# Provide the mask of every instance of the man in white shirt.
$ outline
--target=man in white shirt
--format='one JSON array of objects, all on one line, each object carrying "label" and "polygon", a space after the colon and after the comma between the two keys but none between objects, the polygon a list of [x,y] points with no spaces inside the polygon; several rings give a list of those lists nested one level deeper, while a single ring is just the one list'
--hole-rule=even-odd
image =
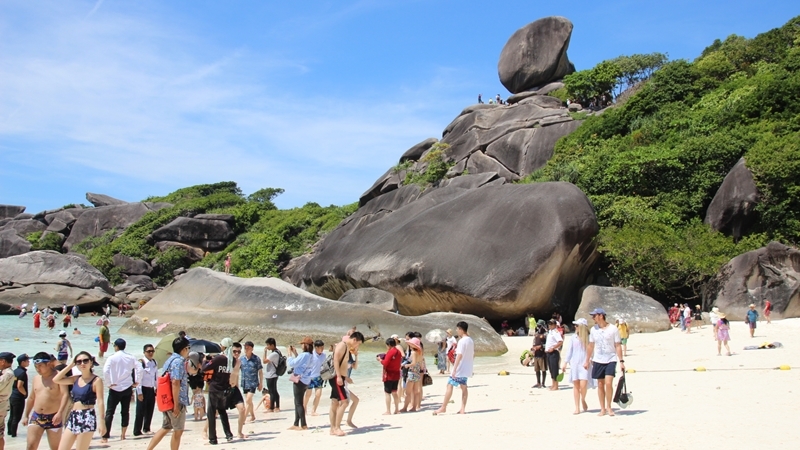
[{"label": "man in white shirt", "polygon": [[157,363],[154,359],[154,347],[150,344],[146,344],[143,349],[144,357],[136,364],[142,368],[142,375],[140,383],[136,389],[137,399],[133,432],[133,436],[139,436],[143,434],[151,434],[151,423],[155,405],[155,389],[157,385],[158,369]]},{"label": "man in white shirt", "polygon": [[550,319],[548,323],[548,333],[546,338],[545,347],[546,358],[551,376],[552,384],[549,390],[554,391],[558,391],[558,382],[557,378],[559,374],[560,358],[560,350],[563,345],[563,338],[557,328],[558,322],[554,319]]},{"label": "man in white shirt", "polygon": [[444,401],[442,405],[438,410],[434,412],[434,415],[444,414],[451,398],[454,387],[460,387],[462,394],[462,403],[461,408],[458,414],[465,414],[465,409],[468,397],[467,380],[473,375],[474,355],[474,342],[468,334],[468,324],[463,321],[457,323],[457,333],[459,337],[456,349],[456,359],[454,363],[447,386]]},{"label": "man in white shirt", "polygon": [[126,347],[126,341],[120,338],[113,342],[115,353],[106,360],[103,370],[104,383],[108,386],[108,396],[105,415],[106,433],[102,438],[101,442],[106,443],[109,437],[113,419],[117,406],[121,406],[121,432],[120,439],[124,441],[129,421],[129,408],[133,393],[133,389],[137,387],[142,377],[142,367],[132,355],[124,351]]},{"label": "man in white shirt", "polygon": [[589,342],[586,360],[584,366],[587,370],[592,362],[592,378],[598,380],[598,395],[600,402],[600,409],[599,417],[607,414],[611,416],[615,415],[611,407],[613,392],[613,381],[618,361],[623,374],[625,369],[624,361],[622,357],[621,340],[617,327],[606,322],[606,312],[601,308],[596,308],[590,314],[596,324],[590,331]]}]

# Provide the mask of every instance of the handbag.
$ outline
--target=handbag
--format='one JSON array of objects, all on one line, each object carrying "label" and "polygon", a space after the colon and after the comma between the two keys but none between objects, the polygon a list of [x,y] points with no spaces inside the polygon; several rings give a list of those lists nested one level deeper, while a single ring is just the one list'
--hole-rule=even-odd
[{"label": "handbag", "polygon": [[294,373],[292,373],[289,378],[289,380],[293,383],[299,383],[301,378],[298,374]]},{"label": "handbag", "polygon": [[423,386],[429,386],[433,384],[433,380],[431,376],[427,373],[426,372],[423,376],[422,383]]}]

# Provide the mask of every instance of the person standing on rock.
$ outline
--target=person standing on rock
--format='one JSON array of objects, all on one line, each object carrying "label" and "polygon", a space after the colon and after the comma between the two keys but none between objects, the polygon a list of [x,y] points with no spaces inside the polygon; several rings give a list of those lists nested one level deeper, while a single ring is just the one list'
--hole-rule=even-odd
[{"label": "person standing on rock", "polygon": [[348,363],[351,352],[357,351],[359,347],[364,341],[363,334],[357,331],[353,331],[349,336],[347,342],[342,341],[336,344],[333,354],[333,364],[335,373],[335,377],[329,381],[331,388],[331,405],[329,414],[330,420],[330,434],[337,436],[345,436],[344,432],[341,428],[341,423],[344,417],[344,413],[349,403],[347,384],[352,381],[347,376]]},{"label": "person standing on rock", "polygon": [[623,374],[625,367],[622,355],[621,342],[618,329],[606,321],[606,312],[601,308],[595,308],[590,314],[596,324],[590,331],[589,344],[584,368],[588,370],[592,366],[592,378],[598,381],[598,395],[600,402],[600,411],[599,416],[610,415],[615,415],[611,407],[613,392],[613,382],[616,372],[616,364],[620,363],[620,368]]},{"label": "person standing on rock", "polygon": [[478,104],[482,104],[484,103],[482,99],[482,94],[478,94]]},{"label": "person standing on rock", "polygon": [[755,308],[755,304],[750,303],[749,308],[746,314],[746,322],[749,326],[750,337],[753,338],[755,330],[757,326],[757,322],[759,315]]},{"label": "person standing on rock", "polygon": [[230,275],[231,261],[231,253],[227,253],[224,263],[224,270],[226,275]]},{"label": "person standing on rock", "polygon": [[203,366],[203,371],[211,376],[208,385],[208,409],[207,414],[209,443],[212,445],[218,445],[216,423],[217,414],[219,414],[223,430],[226,438],[229,442],[233,440],[233,435],[231,431],[227,413],[227,400],[225,393],[229,391],[230,387],[230,379],[233,368],[232,340],[229,338],[224,338],[220,343],[222,353],[218,354]]},{"label": "person standing on rock", "polygon": [[246,409],[245,416],[249,416],[251,421],[256,421],[254,410],[253,396],[263,388],[263,366],[260,358],[253,353],[254,344],[251,340],[244,343],[244,354],[240,358],[241,385],[245,400]]},{"label": "person standing on rock", "polygon": [[108,327],[110,322],[107,318],[102,320],[102,323],[98,333],[99,341],[99,349],[98,358],[103,358],[105,353],[108,349],[111,336],[110,332]]},{"label": "person standing on rock", "polygon": [[558,380],[560,361],[560,350],[563,345],[563,338],[560,331],[556,328],[559,324],[556,319],[550,319],[548,323],[548,331],[545,346],[546,357],[551,377],[552,383],[549,390],[554,391],[558,391]]},{"label": "person standing on rock", "polygon": [[458,414],[466,414],[465,409],[468,398],[468,390],[467,386],[468,378],[473,375],[474,355],[474,343],[472,339],[468,334],[468,324],[464,321],[457,323],[457,333],[459,336],[456,352],[456,359],[448,381],[444,400],[441,407],[433,413],[436,415],[444,414],[452,396],[454,387],[460,387],[462,395],[462,404]]},{"label": "person standing on rock", "polygon": [[114,343],[115,353],[106,360],[103,369],[103,375],[104,381],[108,388],[107,408],[105,414],[105,433],[102,437],[102,442],[106,442],[109,438],[114,415],[118,404],[121,408],[121,429],[120,440],[125,440],[129,419],[130,405],[133,395],[134,389],[138,387],[142,377],[142,367],[132,355],[126,352],[126,340],[119,338]]},{"label": "person standing on rock", "polygon": [[267,412],[280,412],[280,397],[277,386],[278,377],[277,372],[277,367],[279,363],[281,355],[277,348],[275,339],[271,337],[265,340],[266,344],[262,361],[265,368],[264,374],[267,388],[270,398],[270,405]]}]

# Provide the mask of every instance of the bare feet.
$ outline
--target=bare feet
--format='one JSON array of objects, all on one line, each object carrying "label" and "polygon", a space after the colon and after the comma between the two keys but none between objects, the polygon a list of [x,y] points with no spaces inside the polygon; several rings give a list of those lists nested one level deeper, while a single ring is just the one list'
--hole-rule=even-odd
[{"label": "bare feet", "polygon": [[320,415],[316,412],[313,412],[309,415],[314,416],[318,416]]},{"label": "bare feet", "polygon": [[355,429],[359,428],[351,421],[347,421],[346,424],[350,427]]},{"label": "bare feet", "polygon": [[556,391],[559,389],[557,388],[552,387],[547,389],[550,391]]},{"label": "bare feet", "polygon": [[249,422],[254,422],[256,421],[256,417],[254,416],[253,416],[249,418]]},{"label": "bare feet", "polygon": [[584,400],[582,403],[583,411],[588,411],[588,405]]},{"label": "bare feet", "polygon": [[602,408],[598,415],[599,416],[604,416],[606,415],[606,411],[603,409]]},{"label": "bare feet", "polygon": [[301,427],[292,425],[294,426],[289,427],[288,430],[301,431],[302,429]]},{"label": "bare feet", "polygon": [[407,409],[405,408],[399,410],[400,413],[404,413],[407,412]]},{"label": "bare feet", "polygon": [[575,415],[577,415],[581,413],[581,411],[580,410],[576,410],[572,413]]},{"label": "bare feet", "polygon": [[434,416],[441,415],[446,413],[446,410],[443,408],[441,408],[433,412],[433,414]]},{"label": "bare feet", "polygon": [[239,433],[238,437],[241,439],[247,439],[248,437],[248,436],[242,433]]},{"label": "bare feet", "polygon": [[340,429],[331,429],[330,434],[334,436],[344,436],[346,435],[345,432]]},{"label": "bare feet", "polygon": [[608,415],[611,416],[615,416],[615,412],[614,414],[613,410],[609,409],[608,411]]},{"label": "bare feet", "polygon": [[381,415],[391,415],[392,413],[388,411],[386,412],[385,412]]},{"label": "bare feet", "polygon": [[462,415],[466,414],[465,410],[461,409],[463,410],[461,410],[456,414],[460,414]]},{"label": "bare feet", "polygon": [[108,441],[108,439],[106,438],[101,438],[101,443],[107,443]]}]

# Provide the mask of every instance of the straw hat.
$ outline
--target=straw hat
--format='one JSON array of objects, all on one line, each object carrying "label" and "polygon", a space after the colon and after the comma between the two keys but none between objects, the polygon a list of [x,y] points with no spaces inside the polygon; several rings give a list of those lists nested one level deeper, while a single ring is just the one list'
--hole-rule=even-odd
[{"label": "straw hat", "polygon": [[726,318],[726,314],[721,312],[719,312],[718,315],[719,319],[722,319]]}]

